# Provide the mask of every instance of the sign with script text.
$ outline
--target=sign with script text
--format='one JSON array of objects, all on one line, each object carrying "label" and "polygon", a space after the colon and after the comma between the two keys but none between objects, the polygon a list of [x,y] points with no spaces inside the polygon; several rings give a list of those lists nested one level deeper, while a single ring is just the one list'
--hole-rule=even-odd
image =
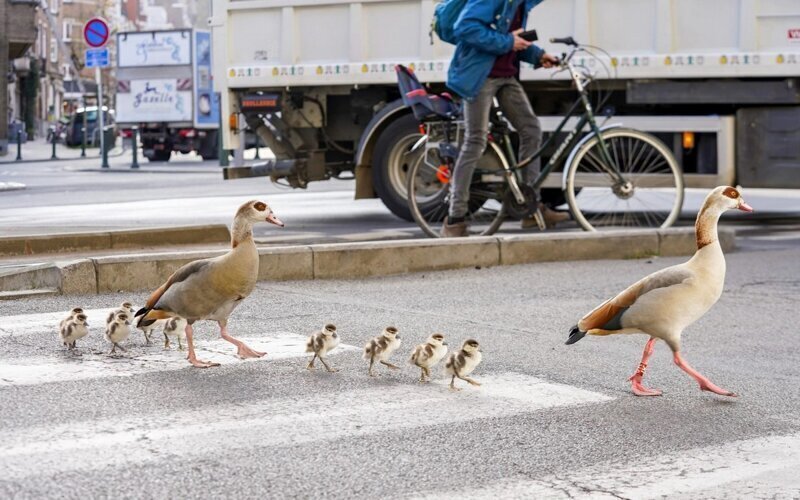
[{"label": "sign with script text", "polygon": [[117,94],[117,111],[116,118],[119,123],[161,122],[192,122],[192,95],[191,88],[185,89],[179,87],[177,79],[149,79],[147,80],[131,80],[129,86],[129,91]]}]

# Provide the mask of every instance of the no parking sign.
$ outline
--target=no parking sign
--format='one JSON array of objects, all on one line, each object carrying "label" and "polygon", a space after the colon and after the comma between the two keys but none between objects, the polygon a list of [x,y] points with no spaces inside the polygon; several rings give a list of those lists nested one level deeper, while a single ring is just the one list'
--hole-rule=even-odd
[{"label": "no parking sign", "polygon": [[107,43],[109,36],[109,28],[107,22],[101,18],[91,18],[84,26],[84,38],[88,46],[95,48],[103,47]]}]

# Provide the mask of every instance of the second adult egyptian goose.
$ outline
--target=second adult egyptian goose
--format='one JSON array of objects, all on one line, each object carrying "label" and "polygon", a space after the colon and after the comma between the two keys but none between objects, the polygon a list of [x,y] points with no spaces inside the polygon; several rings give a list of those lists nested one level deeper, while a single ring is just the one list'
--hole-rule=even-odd
[{"label": "second adult egyptian goose", "polygon": [[227,330],[227,321],[234,308],[253,291],[256,283],[259,269],[259,256],[252,234],[253,223],[266,222],[284,227],[266,203],[253,200],[245,203],[239,207],[233,221],[231,249],[225,254],[214,258],[198,260],[184,265],[169,277],[167,281],[152,294],[144,307],[137,312],[137,327],[141,328],[158,320],[174,317],[183,317],[187,322],[185,330],[188,349],[188,360],[193,366],[203,368],[219,365],[196,359],[193,343],[193,323],[199,320],[212,320],[218,322],[222,338],[237,346],[239,358],[263,357],[266,353],[253,350],[243,342],[231,336]]},{"label": "second adult egyptian goose", "polygon": [[685,328],[704,315],[720,298],[723,288],[726,270],[725,260],[718,238],[717,225],[720,215],[731,208],[749,212],[754,211],[742,198],[739,192],[733,187],[719,186],[709,193],[697,217],[696,224],[697,251],[688,262],[658,271],[638,281],[613,298],[603,303],[585,316],[571,330],[566,344],[573,344],[587,334],[600,336],[624,333],[644,333],[650,336],[637,371],[630,378],[634,394],[641,396],[661,395],[660,391],[643,387],[642,380],[649,359],[653,352],[656,340],[661,339],[672,349],[674,362],[699,383],[701,390],[713,392],[720,395],[731,396],[736,395],[717,386],[686,363],[680,353],[681,335]]}]

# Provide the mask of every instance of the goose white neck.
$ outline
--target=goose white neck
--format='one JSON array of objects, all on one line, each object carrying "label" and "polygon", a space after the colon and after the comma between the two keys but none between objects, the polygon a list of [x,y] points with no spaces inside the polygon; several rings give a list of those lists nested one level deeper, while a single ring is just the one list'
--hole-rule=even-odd
[{"label": "goose white neck", "polygon": [[696,232],[696,241],[698,250],[706,246],[718,241],[718,221],[723,211],[716,206],[707,201],[701,210],[698,214],[695,226]]},{"label": "goose white neck", "polygon": [[232,248],[235,248],[243,243],[248,242],[253,243],[252,227],[253,223],[245,218],[236,217],[234,220],[232,228],[232,237],[231,244]]}]

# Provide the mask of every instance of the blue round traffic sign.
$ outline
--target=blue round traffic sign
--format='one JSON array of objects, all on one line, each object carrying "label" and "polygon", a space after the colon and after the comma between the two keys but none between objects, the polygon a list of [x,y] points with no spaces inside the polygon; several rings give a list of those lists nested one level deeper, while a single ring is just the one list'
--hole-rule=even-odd
[{"label": "blue round traffic sign", "polygon": [[97,48],[105,45],[109,37],[109,28],[107,22],[101,18],[91,18],[84,26],[84,38],[87,44],[91,47]]}]

